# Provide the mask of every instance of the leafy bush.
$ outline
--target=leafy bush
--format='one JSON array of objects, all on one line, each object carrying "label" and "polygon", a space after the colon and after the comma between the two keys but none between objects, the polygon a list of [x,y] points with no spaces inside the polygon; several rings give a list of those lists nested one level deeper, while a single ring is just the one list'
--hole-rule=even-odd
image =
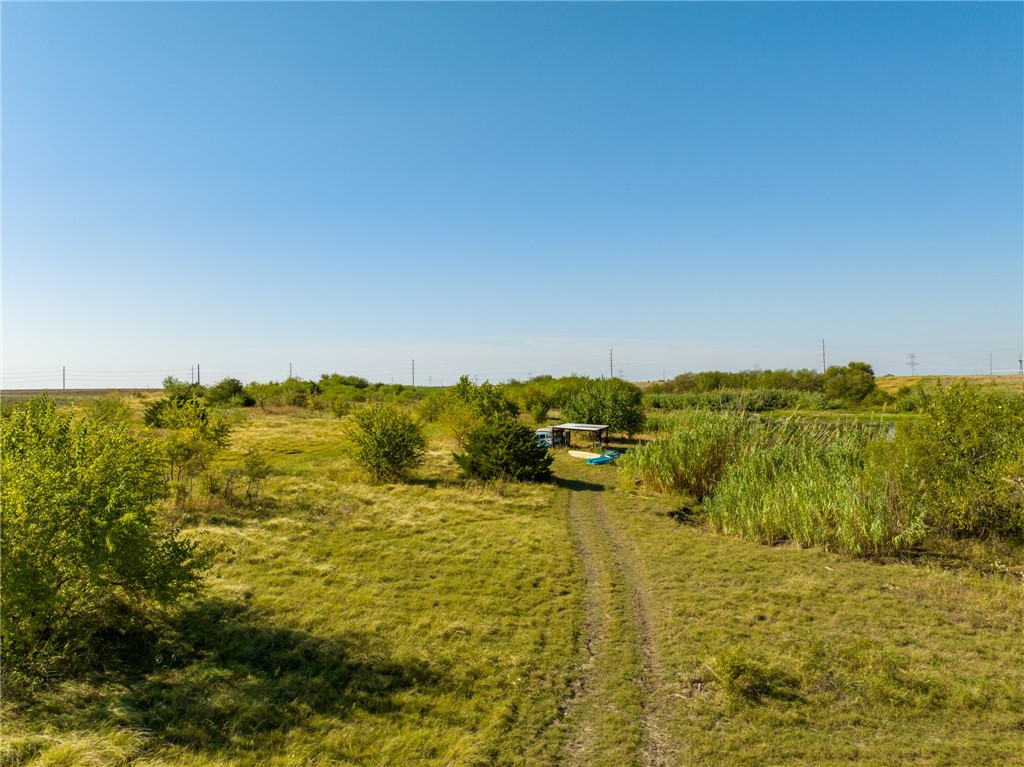
[{"label": "leafy bush", "polygon": [[158,425],[168,430],[162,445],[166,461],[168,482],[178,504],[184,504],[191,493],[194,480],[209,469],[217,452],[226,445],[229,429],[228,425],[216,411],[210,412],[198,399],[182,400],[169,399],[162,401]]},{"label": "leafy bush", "polygon": [[352,418],[349,438],[353,446],[353,457],[358,465],[367,472],[373,482],[380,483],[402,480],[413,469],[421,463],[426,447],[426,440],[419,425],[408,412],[395,405],[387,403],[374,403],[356,412]]},{"label": "leafy bush", "polygon": [[630,435],[642,432],[644,419],[643,395],[640,389],[634,385],[617,378],[608,379],[586,379],[576,392],[568,398],[562,409],[562,417],[568,421],[595,424],[607,424],[612,432],[622,432]]},{"label": "leafy bush", "polygon": [[489,422],[513,419],[518,416],[518,407],[506,396],[502,390],[488,382],[480,385],[473,384],[467,376],[462,376],[456,384],[450,387],[441,395],[432,394],[426,411],[438,420],[461,447],[465,446],[471,432]]},{"label": "leafy bush", "polygon": [[122,398],[115,396],[105,396],[89,400],[86,406],[87,417],[94,422],[117,423],[127,423],[131,417],[131,410]]},{"label": "leafy bush", "polygon": [[251,503],[258,495],[261,482],[270,475],[270,466],[263,454],[257,448],[251,448],[246,451],[243,461],[242,473],[247,482],[246,493],[247,502]]},{"label": "leafy bush", "polygon": [[827,369],[822,377],[822,384],[825,395],[831,399],[842,400],[850,404],[860,404],[875,388],[874,371],[869,364],[862,362],[850,362],[846,367],[834,366]]},{"label": "leafy bush", "polygon": [[929,511],[931,524],[953,535],[964,536],[1011,535],[1024,533],[1024,504],[1018,489],[1024,480],[1024,396],[958,383],[934,395],[925,413],[906,436],[912,443],[917,469],[916,480],[922,486],[921,499]]},{"label": "leafy bush", "polygon": [[58,410],[53,402],[43,397],[17,409],[0,424],[3,524],[0,531],[3,565],[0,576],[3,604],[0,625],[6,663],[16,665],[42,663],[85,650],[92,635],[102,628],[102,614],[119,606],[141,607],[150,602],[168,604],[196,590],[209,561],[196,544],[163,529],[153,504],[165,493],[159,450],[154,442],[137,438],[118,423],[75,421],[70,412]]},{"label": "leafy bush", "polygon": [[896,393],[893,404],[893,409],[898,412],[915,412],[920,413],[925,411],[928,407],[932,398],[930,394],[919,384],[912,388],[907,386],[900,388]]},{"label": "leafy bush", "polygon": [[533,481],[546,481],[550,479],[553,458],[545,447],[536,443],[534,430],[516,420],[510,419],[491,420],[469,433],[464,453],[454,455],[454,459],[467,476],[483,480],[502,479]]},{"label": "leafy bush", "polygon": [[247,392],[240,380],[233,378],[225,378],[215,385],[206,389],[204,395],[204,400],[210,405],[228,405],[250,407],[257,403],[255,398]]}]

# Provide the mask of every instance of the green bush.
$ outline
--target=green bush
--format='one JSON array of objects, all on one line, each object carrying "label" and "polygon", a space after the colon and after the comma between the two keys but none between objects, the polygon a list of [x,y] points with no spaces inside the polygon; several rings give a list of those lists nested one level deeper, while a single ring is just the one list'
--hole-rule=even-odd
[{"label": "green bush", "polygon": [[928,509],[931,524],[953,535],[962,536],[1013,535],[1024,533],[1024,507],[1019,489],[1024,479],[1024,397],[960,382],[934,395],[927,409],[905,438],[912,440],[917,466],[916,480],[921,488],[921,500]]},{"label": "green bush", "polygon": [[850,404],[860,404],[875,388],[875,380],[873,368],[867,362],[849,362],[845,367],[835,366],[828,368],[822,376],[822,385],[825,394],[828,398],[842,400]]},{"label": "green bush", "polygon": [[94,422],[117,423],[128,423],[131,418],[131,410],[121,397],[113,396],[92,398],[87,402],[86,409],[87,417]]},{"label": "green bush", "polygon": [[625,433],[629,435],[640,433],[643,428],[644,418],[643,395],[640,389],[634,385],[617,378],[608,379],[586,379],[573,395],[571,395],[562,407],[562,416],[565,420],[579,423],[602,424],[608,425],[611,431]]},{"label": "green bush", "polygon": [[440,422],[445,429],[455,440],[461,448],[465,446],[471,432],[489,422],[515,419],[518,415],[518,406],[507,397],[502,389],[487,382],[479,385],[473,384],[467,376],[462,376],[456,384],[448,388],[440,396],[433,392],[429,397],[429,402],[425,403],[424,410],[429,416]]},{"label": "green bush", "polygon": [[483,480],[502,479],[533,481],[548,481],[551,476],[550,466],[553,459],[546,447],[537,444],[534,431],[526,425],[511,419],[498,419],[486,423],[469,433],[464,453],[454,455],[454,460],[467,476]]},{"label": "green bush", "polygon": [[931,402],[932,396],[919,384],[912,388],[907,386],[901,387],[896,393],[893,404],[893,409],[897,412],[915,412],[920,413],[925,411]]},{"label": "green bush", "polygon": [[421,464],[426,447],[426,440],[419,425],[407,411],[393,404],[380,402],[372,404],[358,411],[353,415],[349,435],[353,448],[353,458],[375,484],[403,480],[412,469]]},{"label": "green bush", "polygon": [[209,470],[216,455],[227,443],[229,427],[217,411],[210,411],[197,399],[181,400],[169,399],[163,400],[159,415],[159,426],[167,430],[166,436],[162,443],[163,451],[166,460],[168,484],[178,504],[183,505],[191,494],[194,481]]},{"label": "green bush", "polygon": [[3,603],[0,625],[6,665],[50,664],[57,658],[71,659],[88,649],[90,637],[103,628],[102,616],[119,607],[141,607],[151,602],[168,604],[196,590],[209,560],[196,544],[164,529],[153,504],[165,494],[159,449],[154,442],[133,436],[122,424],[74,420],[71,412],[58,410],[53,402],[43,397],[17,409],[0,424],[3,523],[0,534],[3,563],[0,580]]},{"label": "green bush", "polygon": [[211,405],[234,406],[250,407],[257,403],[255,398],[247,392],[240,380],[233,378],[225,378],[215,385],[206,389],[203,396],[204,400]]}]

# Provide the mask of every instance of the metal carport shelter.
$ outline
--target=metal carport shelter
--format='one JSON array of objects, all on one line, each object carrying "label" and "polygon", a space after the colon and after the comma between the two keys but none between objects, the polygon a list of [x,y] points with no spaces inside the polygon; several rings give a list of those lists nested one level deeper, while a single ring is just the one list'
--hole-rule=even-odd
[{"label": "metal carport shelter", "polygon": [[551,427],[552,431],[559,430],[563,431],[567,433],[563,443],[568,447],[570,444],[569,434],[573,432],[582,432],[590,435],[597,444],[602,444],[606,438],[609,425],[569,423],[564,423]]}]

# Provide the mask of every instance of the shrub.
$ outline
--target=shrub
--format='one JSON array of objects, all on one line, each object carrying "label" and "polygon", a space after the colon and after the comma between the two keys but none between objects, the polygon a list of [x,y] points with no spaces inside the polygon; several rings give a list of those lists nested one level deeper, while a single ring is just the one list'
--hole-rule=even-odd
[{"label": "shrub", "polygon": [[924,414],[906,437],[913,442],[919,482],[923,484],[922,501],[929,510],[931,523],[946,532],[959,536],[1015,535],[1024,532],[1024,506],[1017,488],[1022,479],[1021,468],[1024,464],[1024,397],[961,383],[936,393]]},{"label": "shrub", "polygon": [[122,398],[115,396],[105,396],[89,400],[86,407],[87,417],[93,422],[116,423],[127,423],[131,417],[131,410]]},{"label": "shrub", "polygon": [[448,388],[438,400],[433,399],[438,395],[431,395],[431,402],[427,409],[428,414],[437,419],[458,444],[460,448],[465,446],[471,432],[489,422],[513,419],[518,416],[518,406],[505,396],[502,390],[488,382],[478,385],[473,384],[467,376],[462,376],[456,384]]},{"label": "shrub", "polygon": [[550,466],[553,460],[546,447],[537,444],[534,431],[524,424],[512,419],[504,419],[489,422],[476,428],[469,434],[464,453],[454,455],[454,460],[468,477],[486,480],[495,479],[505,479],[531,481],[548,481],[551,476]]},{"label": "shrub", "polygon": [[208,470],[216,454],[227,442],[229,427],[217,412],[208,411],[199,400],[194,399],[181,401],[170,399],[164,401],[159,413],[159,425],[169,430],[162,446],[167,464],[167,479],[178,504],[184,504],[191,493],[194,480]]},{"label": "shrub", "polygon": [[102,627],[101,615],[119,606],[141,607],[151,602],[166,604],[196,590],[209,561],[196,544],[162,528],[153,504],[165,493],[158,448],[153,442],[136,437],[119,424],[73,420],[71,412],[58,411],[53,402],[43,397],[17,409],[0,424],[3,524],[0,530],[3,564],[0,576],[3,604],[0,625],[6,663],[18,665],[51,660],[86,650],[91,636]]},{"label": "shrub", "polygon": [[831,399],[839,399],[851,404],[859,404],[875,389],[874,371],[869,364],[862,362],[850,362],[846,367],[834,366],[827,369],[822,377],[822,384],[825,395]]},{"label": "shrub", "polygon": [[932,398],[930,394],[919,384],[912,388],[907,386],[901,387],[897,392],[894,399],[893,407],[896,412],[924,412],[928,407]]},{"label": "shrub", "polygon": [[426,447],[426,440],[419,425],[408,412],[395,405],[387,403],[374,403],[356,412],[352,417],[349,438],[353,446],[353,456],[356,462],[369,476],[374,483],[381,483],[401,480],[413,469],[421,463]]},{"label": "shrub", "polygon": [[243,461],[243,468],[242,473],[247,482],[246,493],[247,502],[251,503],[258,495],[261,482],[270,475],[270,466],[263,454],[257,449],[251,448],[246,451]]},{"label": "shrub", "polygon": [[612,432],[622,432],[630,435],[642,432],[644,419],[643,395],[640,389],[634,385],[617,378],[608,379],[586,379],[574,394],[569,397],[562,409],[562,415],[566,420],[580,423],[607,424]]},{"label": "shrub", "polygon": [[257,403],[255,398],[247,392],[240,380],[233,378],[225,378],[214,386],[207,388],[203,396],[205,401],[212,405],[228,405],[250,407]]}]

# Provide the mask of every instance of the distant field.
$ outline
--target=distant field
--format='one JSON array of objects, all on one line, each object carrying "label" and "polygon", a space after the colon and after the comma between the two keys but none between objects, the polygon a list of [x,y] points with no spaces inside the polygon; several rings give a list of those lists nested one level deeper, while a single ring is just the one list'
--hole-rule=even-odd
[{"label": "distant field", "polygon": [[1018,547],[964,546],[921,552],[905,561],[867,561],[788,546],[768,547],[712,533],[671,498],[640,498],[615,490],[615,466],[589,466],[558,451],[552,485],[465,483],[457,477],[448,440],[432,430],[427,464],[411,484],[373,487],[357,481],[336,417],[239,410],[223,465],[235,464],[249,446],[263,449],[274,471],[253,507],[202,500],[174,519],[192,533],[223,547],[206,596],[172,617],[158,637],[155,627],[138,627],[134,659],[22,696],[5,689],[0,764],[7,765],[294,767],[301,765],[723,765],[1024,765],[1024,664],[1024,557]]},{"label": "distant field", "polygon": [[978,375],[976,376],[884,376],[876,379],[877,386],[888,393],[893,394],[902,387],[913,387],[919,384],[926,388],[940,385],[944,387],[960,381],[1012,391],[1024,392],[1024,376],[1018,375]]},{"label": "distant field", "polygon": [[[893,394],[903,386],[912,387],[920,384],[926,387],[939,385],[946,386],[958,381],[965,381],[971,383],[1024,392],[1024,376],[1018,375],[977,375],[973,376],[884,376],[875,378],[877,386],[888,393]],[[637,382],[637,386],[645,390],[663,382],[657,381]]]}]

